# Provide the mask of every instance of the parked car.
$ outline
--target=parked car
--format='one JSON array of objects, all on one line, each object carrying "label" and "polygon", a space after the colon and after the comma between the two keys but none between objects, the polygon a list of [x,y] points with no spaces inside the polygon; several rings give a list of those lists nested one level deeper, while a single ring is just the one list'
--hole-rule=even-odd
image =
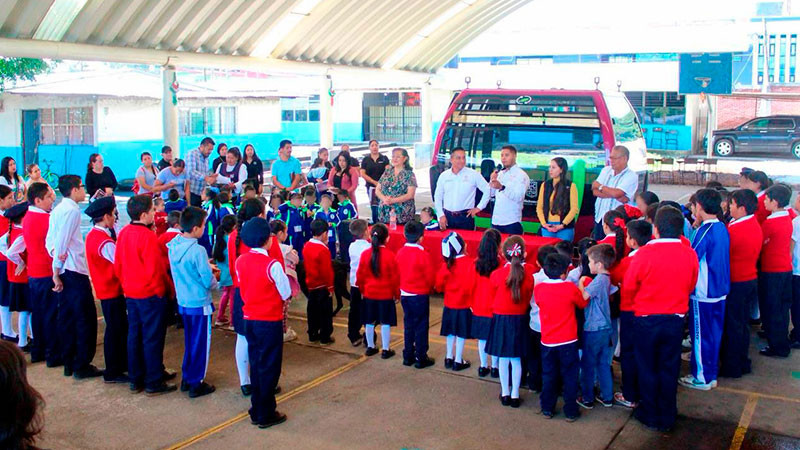
[{"label": "parked car", "polygon": [[791,116],[781,115],[756,118],[734,128],[714,131],[712,135],[713,148],[716,155],[723,157],[746,152],[791,153],[795,158],[800,158],[800,116]]}]

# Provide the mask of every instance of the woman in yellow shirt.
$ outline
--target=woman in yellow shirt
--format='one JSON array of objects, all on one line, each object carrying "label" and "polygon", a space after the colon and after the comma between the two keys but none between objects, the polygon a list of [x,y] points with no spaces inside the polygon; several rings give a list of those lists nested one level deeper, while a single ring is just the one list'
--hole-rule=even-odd
[{"label": "woman in yellow shirt", "polygon": [[574,237],[574,228],[579,210],[577,186],[567,178],[568,172],[568,165],[566,160],[560,156],[551,160],[549,168],[549,178],[541,185],[537,203],[537,216],[542,225],[541,234],[546,237],[555,237],[567,241],[572,241]]}]

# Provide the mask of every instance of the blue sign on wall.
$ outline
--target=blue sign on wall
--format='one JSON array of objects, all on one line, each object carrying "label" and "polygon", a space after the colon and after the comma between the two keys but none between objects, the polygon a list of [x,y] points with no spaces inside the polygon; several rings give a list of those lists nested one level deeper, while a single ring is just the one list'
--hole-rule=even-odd
[{"label": "blue sign on wall", "polygon": [[679,85],[679,94],[697,94],[701,93],[712,94],[730,94],[732,90],[732,53],[699,53],[695,54],[680,54]]}]

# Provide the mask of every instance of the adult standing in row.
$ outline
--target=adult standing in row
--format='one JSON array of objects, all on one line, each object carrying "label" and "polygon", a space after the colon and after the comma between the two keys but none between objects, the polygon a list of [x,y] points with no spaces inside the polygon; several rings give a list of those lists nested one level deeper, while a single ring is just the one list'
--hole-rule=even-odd
[{"label": "adult standing in row", "polygon": [[241,193],[243,184],[247,178],[247,167],[241,162],[241,155],[238,147],[231,147],[226,153],[226,160],[225,164],[220,164],[216,169],[217,179],[217,183],[226,185],[231,191],[235,200]]},{"label": "adult standing in row", "polygon": [[492,228],[496,229],[502,233],[521,235],[523,231],[521,220],[525,196],[530,183],[529,176],[516,164],[517,151],[515,147],[511,145],[502,146],[500,157],[503,169],[499,171],[495,170],[492,174],[490,180],[491,193],[496,198],[492,218]]},{"label": "adult standing in row", "polygon": [[156,179],[159,172],[155,166],[153,166],[152,155],[148,152],[144,152],[139,156],[142,164],[136,171],[135,178],[139,186],[139,190],[138,194],[154,194],[172,187],[163,185],[159,186],[156,186]]},{"label": "adult standing in row", "polygon": [[217,146],[218,157],[213,160],[212,165],[212,171],[216,172],[218,167],[226,162],[226,156],[228,148],[227,143],[219,143]]},{"label": "adult standing in row", "polygon": [[189,183],[190,198],[186,199],[190,206],[196,206],[200,207],[202,204],[201,198],[202,192],[206,185],[215,183],[218,175],[214,173],[209,174],[209,164],[208,159],[210,154],[214,147],[215,143],[213,139],[209,137],[205,137],[198,148],[191,151],[188,155],[186,161],[186,172]]},{"label": "adult standing in row", "polygon": [[161,148],[161,160],[158,162],[157,167],[159,172],[164,169],[170,166],[173,160],[172,149],[170,146],[166,145]]},{"label": "adult standing in row", "polygon": [[397,224],[404,224],[414,218],[416,212],[414,199],[417,183],[414,173],[410,165],[408,152],[403,148],[395,148],[392,152],[391,167],[383,173],[375,190],[375,194],[380,201],[378,218],[381,223],[389,223],[392,210],[395,214]]},{"label": "adult standing in row", "polygon": [[84,178],[86,193],[90,198],[98,195],[98,191],[102,192],[103,196],[108,195],[112,195],[118,184],[117,180],[112,170],[108,167],[104,166],[104,160],[102,155],[93,152],[90,157],[85,178]]},{"label": "adult standing in row", "polygon": [[597,179],[592,185],[592,192],[596,198],[594,219],[595,223],[593,234],[595,239],[599,240],[605,237],[602,225],[603,216],[609,211],[621,205],[628,204],[635,206],[634,197],[638,187],[638,175],[628,167],[629,151],[625,146],[617,145],[612,148],[610,156],[610,165],[603,168]]},{"label": "adult standing in row", "polygon": [[[439,176],[436,186],[434,197],[435,210],[438,217],[439,226],[442,230],[448,229],[475,230],[474,216],[487,206],[491,196],[490,186],[480,173],[466,166],[466,151],[461,147],[456,147],[451,152],[450,160],[451,168],[445,171]],[[477,189],[481,191],[482,195],[480,202],[476,206],[475,201]]]},{"label": "adult standing in row", "polygon": [[278,157],[273,163],[271,168],[272,180],[272,184],[282,190],[293,191],[298,187],[303,177],[300,161],[291,155],[292,151],[292,142],[289,140],[282,140],[279,145]]},{"label": "adult standing in row", "polygon": [[341,151],[335,159],[333,168],[330,172],[328,180],[328,186],[333,187],[347,191],[353,205],[357,207],[357,203],[355,193],[359,183],[359,178],[360,172],[358,168],[351,165],[351,158],[349,153],[345,151]]},{"label": "adult standing in row", "polygon": [[361,162],[361,176],[366,180],[367,192],[370,202],[373,223],[378,223],[378,207],[379,199],[375,194],[379,181],[390,164],[389,158],[381,154],[379,144],[377,140],[369,140],[369,153]]},{"label": "adult standing in row", "polygon": [[[19,202],[25,198],[26,186],[22,177],[19,175],[16,162],[12,157],[8,156],[3,158],[0,164],[0,185],[5,185],[11,189],[15,199]],[[2,230],[2,232],[7,232],[7,230]]]},{"label": "adult standing in row", "polygon": [[176,159],[170,166],[162,170],[157,176],[155,183],[155,188],[160,192],[163,199],[167,201],[169,191],[173,188],[177,189],[181,197],[188,200],[191,195],[190,188],[190,183],[185,172],[185,162],[180,159]]},{"label": "adult standing in row", "polygon": [[260,159],[257,155],[253,145],[249,143],[245,145],[244,150],[243,162],[247,171],[247,178],[245,182],[255,187],[258,195],[260,195],[263,191],[263,186],[264,182],[263,175],[264,170],[262,161]]},{"label": "adult standing in row", "polygon": [[554,237],[567,241],[573,241],[575,221],[579,210],[578,193],[576,185],[568,178],[568,165],[566,159],[559,157],[551,159],[549,170],[549,178],[540,188],[536,209],[538,218],[542,228],[541,235],[547,237]]}]

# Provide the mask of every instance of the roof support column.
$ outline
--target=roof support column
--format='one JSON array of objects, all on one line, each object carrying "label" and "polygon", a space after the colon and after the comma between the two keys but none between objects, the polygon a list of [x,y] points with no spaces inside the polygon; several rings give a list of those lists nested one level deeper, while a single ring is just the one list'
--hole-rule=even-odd
[{"label": "roof support column", "polygon": [[420,142],[428,144],[432,143],[433,136],[432,135],[433,131],[431,105],[431,84],[429,79],[422,84],[420,95],[421,117],[421,137]]},{"label": "roof support column", "polygon": [[173,151],[173,157],[176,158],[180,156],[179,139],[179,119],[177,103],[177,99],[178,85],[175,72],[175,67],[170,65],[164,65],[162,68],[162,113],[163,138],[164,144],[170,146]]},{"label": "roof support column", "polygon": [[334,95],[332,80],[330,75],[325,75],[321,80],[319,94],[320,99],[319,124],[319,132],[320,146],[325,148],[332,149],[334,142],[333,100]]}]

